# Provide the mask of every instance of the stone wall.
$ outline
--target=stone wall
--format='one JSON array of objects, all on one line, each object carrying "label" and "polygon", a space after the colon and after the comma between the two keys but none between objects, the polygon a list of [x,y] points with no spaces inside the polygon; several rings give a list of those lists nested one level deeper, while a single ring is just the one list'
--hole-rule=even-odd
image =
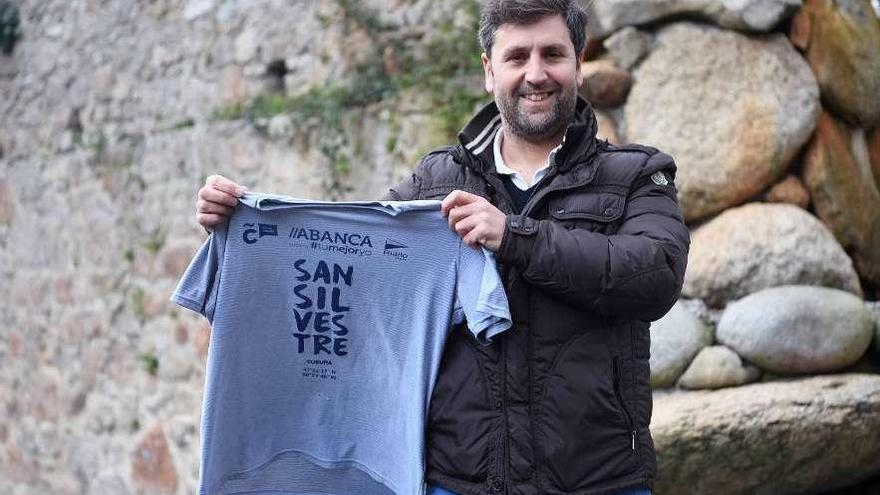
[{"label": "stone wall", "polygon": [[[21,36],[0,59],[0,392],[0,493],[185,494],[195,491],[198,473],[198,424],[210,327],[200,318],[166,301],[205,234],[194,220],[195,194],[208,174],[221,173],[257,190],[323,199],[376,197],[406,173],[424,151],[452,139],[455,128],[480,100],[480,67],[473,48],[474,0],[382,0],[263,0],[0,0],[0,5],[18,10]],[[861,432],[880,432],[880,410],[875,372],[880,345],[876,299],[880,278],[880,99],[880,6],[867,0],[688,1],[598,0],[592,3],[593,27],[583,93],[599,110],[602,138],[654,145],[674,155],[679,167],[676,183],[694,237],[683,303],[653,327],[652,381],[658,388],[709,389],[743,385],[733,392],[660,391],[655,429],[665,473],[680,473],[690,488],[702,486],[685,467],[689,452],[720,459],[733,445],[760,463],[768,451],[757,437],[792,446],[808,429],[811,449],[782,459],[821,459],[823,445],[851,446],[837,424],[823,423],[824,404],[797,399],[822,393],[832,397],[841,422],[856,419]],[[755,469],[753,483],[712,486],[715,493],[751,493],[756,483],[785,493],[805,493],[850,484],[879,470],[870,444],[857,455],[828,458],[853,477],[830,475],[796,483],[778,473],[802,473],[805,468]],[[749,420],[741,431],[730,426],[764,408],[767,394],[787,397],[772,413],[792,421]],[[687,436],[680,429],[707,400],[717,414]],[[686,493],[676,479],[662,476],[657,493]],[[857,371],[836,381],[807,375]],[[730,476],[705,469],[705,477]]]},{"label": "stone wall", "polygon": [[[206,234],[194,223],[195,194],[208,174],[221,173],[254,189],[314,198],[375,198],[406,174],[419,155],[446,138],[418,102],[364,105],[343,117],[352,165],[339,172],[321,151],[322,129],[312,123],[280,118],[262,123],[246,115],[224,115],[263,94],[291,95],[346,76],[366,35],[346,19],[345,2],[190,0],[171,1],[34,0],[10,3],[19,9],[21,36],[10,55],[0,55],[0,286],[0,492],[10,494],[59,494],[194,493],[198,474],[198,426],[210,326],[202,319],[169,303],[167,298]],[[404,30],[448,18],[456,12],[428,1],[379,3],[389,8],[386,21]]]}]

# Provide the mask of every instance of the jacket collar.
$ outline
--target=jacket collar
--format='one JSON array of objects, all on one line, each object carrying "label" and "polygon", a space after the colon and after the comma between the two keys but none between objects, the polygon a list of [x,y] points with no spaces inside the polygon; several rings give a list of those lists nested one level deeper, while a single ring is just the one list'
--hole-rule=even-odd
[{"label": "jacket collar", "polygon": [[[495,133],[501,124],[501,116],[494,101],[483,107],[459,133],[458,138],[465,155],[472,159],[465,162],[484,173],[494,172],[494,161],[492,145]],[[589,161],[596,150],[596,142],[597,122],[591,105],[578,95],[574,120],[567,129],[561,149],[557,152],[555,171],[561,173],[566,171],[576,164]]]}]

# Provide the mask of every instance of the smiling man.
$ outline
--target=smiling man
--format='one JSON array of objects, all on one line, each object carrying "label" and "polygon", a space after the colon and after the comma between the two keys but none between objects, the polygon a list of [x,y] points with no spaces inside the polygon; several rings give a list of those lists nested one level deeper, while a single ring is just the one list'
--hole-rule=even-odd
[{"label": "smiling man", "polygon": [[451,227],[468,243],[494,250],[502,272],[515,326],[488,348],[479,347],[462,331],[454,332],[448,341],[430,408],[427,441],[428,478],[434,494],[649,494],[657,470],[649,428],[652,405],[649,362],[649,323],[665,314],[679,297],[690,240],[675,196],[673,159],[655,149],[638,145],[614,146],[596,138],[597,123],[589,104],[577,96],[586,36],[586,15],[574,0],[488,0],[481,15],[480,35],[486,89],[495,101],[481,110],[459,135],[460,144],[427,155],[412,176],[388,192],[388,199],[443,198],[442,209]]},{"label": "smiling man", "polygon": [[[639,145],[615,146],[596,138],[597,121],[588,103],[577,96],[586,36],[586,15],[575,0],[488,0],[483,9],[479,28],[486,89],[494,97],[459,134],[459,144],[427,154],[411,176],[389,191],[386,200],[443,199],[442,208],[451,226],[469,245],[481,245],[496,253],[514,324],[490,346],[481,346],[463,329],[456,329],[448,339],[430,405],[426,437],[427,478],[433,494],[491,495],[594,494],[649,494],[657,470],[649,427],[652,407],[649,361],[649,323],[665,314],[679,297],[690,240],[675,196],[673,159],[655,149]],[[219,176],[211,176],[199,193],[197,220],[208,229],[225,219],[243,188]]]}]

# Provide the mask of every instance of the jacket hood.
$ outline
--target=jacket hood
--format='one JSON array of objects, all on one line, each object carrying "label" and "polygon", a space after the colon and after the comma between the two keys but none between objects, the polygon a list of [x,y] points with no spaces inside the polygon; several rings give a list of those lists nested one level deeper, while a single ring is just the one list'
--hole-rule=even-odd
[{"label": "jacket hood", "polygon": [[[562,147],[556,156],[556,166],[558,172],[564,172],[576,163],[588,161],[596,151],[597,121],[591,105],[578,95],[575,115],[565,134]],[[494,168],[494,159],[492,145],[496,130],[501,126],[501,115],[494,100],[483,107],[458,134],[460,145],[466,154],[479,160],[468,160],[472,167],[480,168],[482,172],[486,172],[485,168]]]}]

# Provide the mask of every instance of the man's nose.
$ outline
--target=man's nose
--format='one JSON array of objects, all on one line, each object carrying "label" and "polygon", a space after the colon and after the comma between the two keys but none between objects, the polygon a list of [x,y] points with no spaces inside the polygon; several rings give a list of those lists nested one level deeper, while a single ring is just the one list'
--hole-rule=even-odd
[{"label": "man's nose", "polygon": [[540,56],[532,56],[529,61],[526,68],[525,79],[528,84],[535,86],[541,86],[548,78],[546,67]]}]

